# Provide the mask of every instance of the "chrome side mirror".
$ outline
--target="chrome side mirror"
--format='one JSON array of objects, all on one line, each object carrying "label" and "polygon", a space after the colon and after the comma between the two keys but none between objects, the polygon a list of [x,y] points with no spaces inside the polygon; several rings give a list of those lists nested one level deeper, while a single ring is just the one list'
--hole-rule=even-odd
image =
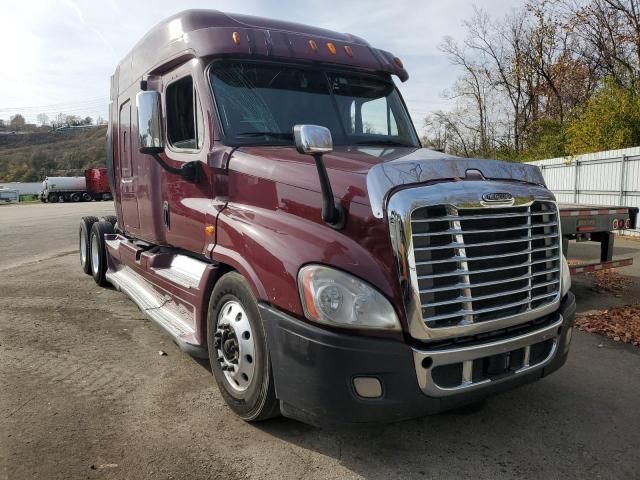
[{"label": "chrome side mirror", "polygon": [[162,114],[160,93],[155,91],[143,91],[136,94],[136,102],[138,126],[139,144],[139,151],[144,154],[153,154],[162,152],[164,148],[162,122]]},{"label": "chrome side mirror", "polygon": [[293,131],[296,148],[300,153],[313,155],[327,153],[331,152],[333,148],[331,133],[329,129],[325,127],[314,125],[304,125],[296,125],[293,127]]},{"label": "chrome side mirror", "polygon": [[294,125],[293,132],[296,148],[299,153],[312,155],[316,164],[323,200],[321,218],[329,225],[333,228],[338,230],[344,227],[346,219],[346,214],[344,210],[340,205],[335,203],[334,196],[322,155],[331,152],[333,148],[331,134],[330,130],[322,126],[310,125]]}]

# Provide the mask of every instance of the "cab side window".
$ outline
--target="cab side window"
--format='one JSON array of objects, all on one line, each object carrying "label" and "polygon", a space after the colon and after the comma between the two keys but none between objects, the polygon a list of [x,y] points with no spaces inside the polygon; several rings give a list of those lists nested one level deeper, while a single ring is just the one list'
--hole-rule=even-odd
[{"label": "cab side window", "polygon": [[196,93],[193,84],[192,76],[187,76],[167,86],[166,95],[167,123],[167,134],[170,145],[176,149],[183,150],[192,150],[196,151],[200,149],[203,143],[203,124],[200,103],[196,97]]}]

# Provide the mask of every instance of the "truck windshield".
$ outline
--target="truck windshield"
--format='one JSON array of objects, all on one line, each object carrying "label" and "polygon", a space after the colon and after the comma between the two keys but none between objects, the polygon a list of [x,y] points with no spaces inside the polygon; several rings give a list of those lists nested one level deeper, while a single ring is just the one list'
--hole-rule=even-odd
[{"label": "truck windshield", "polygon": [[417,147],[419,143],[406,110],[392,81],[351,74],[248,62],[214,63],[210,71],[211,81],[219,113],[223,124],[226,142],[234,144],[258,144],[291,145],[293,141],[292,127],[297,124],[314,124],[329,128],[335,145],[389,145]]}]

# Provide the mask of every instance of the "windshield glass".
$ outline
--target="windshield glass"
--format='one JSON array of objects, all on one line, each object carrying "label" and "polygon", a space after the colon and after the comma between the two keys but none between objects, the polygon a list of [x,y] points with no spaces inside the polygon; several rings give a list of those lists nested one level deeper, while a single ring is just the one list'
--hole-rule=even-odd
[{"label": "windshield glass", "polygon": [[312,124],[327,127],[331,132],[334,144],[339,145],[379,144],[384,145],[415,146],[419,145],[408,115],[392,82],[358,75],[270,64],[246,62],[213,63],[210,73],[212,84],[227,143],[238,144],[293,144],[292,128],[297,124]]}]

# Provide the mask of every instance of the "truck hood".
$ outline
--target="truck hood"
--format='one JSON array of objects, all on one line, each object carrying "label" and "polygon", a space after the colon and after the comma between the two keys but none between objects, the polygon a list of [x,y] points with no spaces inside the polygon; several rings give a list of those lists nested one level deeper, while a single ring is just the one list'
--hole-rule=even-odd
[{"label": "truck hood", "polygon": [[[385,196],[397,186],[442,181],[459,181],[468,178],[494,180],[507,180],[544,185],[544,180],[538,166],[492,160],[461,158],[422,148],[358,146],[354,147],[335,147],[334,151],[323,156],[334,194],[344,205],[353,202],[371,206],[374,215],[382,219]],[[320,186],[313,157],[300,154],[292,147],[273,147],[255,146],[237,148],[229,164],[230,170],[319,192]]]}]

